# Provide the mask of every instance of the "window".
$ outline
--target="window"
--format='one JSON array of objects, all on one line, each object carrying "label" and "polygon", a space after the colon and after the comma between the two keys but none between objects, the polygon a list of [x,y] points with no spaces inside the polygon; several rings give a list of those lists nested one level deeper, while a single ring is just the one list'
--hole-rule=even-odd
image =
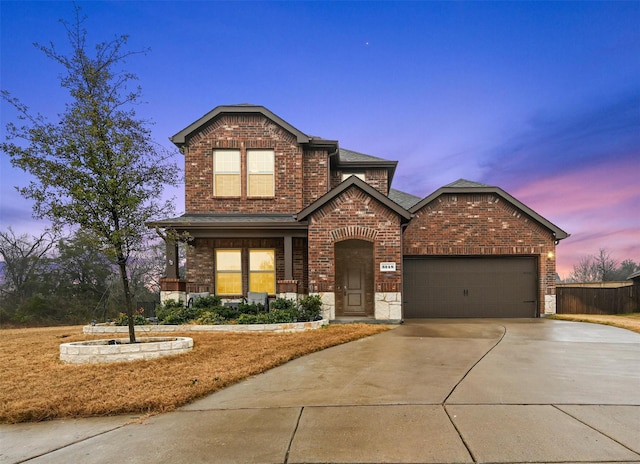
[{"label": "window", "polygon": [[214,196],[239,197],[241,193],[240,158],[240,152],[237,150],[214,150]]},{"label": "window", "polygon": [[364,181],[366,181],[365,176],[365,174],[361,172],[355,173],[357,172],[347,173],[343,172],[342,175],[342,181],[346,180],[347,179],[351,176],[355,176]]},{"label": "window", "polygon": [[274,154],[273,150],[247,150],[247,174],[248,178],[247,187],[247,194],[251,197],[273,197],[275,188],[274,183]]},{"label": "window", "polygon": [[240,295],[243,293],[242,288],[242,262],[240,249],[218,249],[215,253],[215,285],[216,289],[215,293],[218,295]]},{"label": "window", "polygon": [[275,270],[275,250],[271,249],[249,249],[249,291],[254,292],[266,292],[269,294],[274,294],[276,281]]}]

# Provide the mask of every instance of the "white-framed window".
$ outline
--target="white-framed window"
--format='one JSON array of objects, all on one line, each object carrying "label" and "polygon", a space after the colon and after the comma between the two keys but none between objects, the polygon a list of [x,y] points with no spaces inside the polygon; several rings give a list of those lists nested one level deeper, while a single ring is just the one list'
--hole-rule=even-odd
[{"label": "white-framed window", "polygon": [[214,196],[221,197],[239,197],[241,194],[241,173],[240,150],[214,150],[213,154],[214,182]]},{"label": "white-framed window", "polygon": [[275,196],[274,168],[274,151],[270,149],[247,149],[247,196],[252,197],[271,197]]},{"label": "white-framed window", "polygon": [[274,294],[276,289],[275,249],[249,249],[249,291],[254,292],[266,292],[269,294]]},{"label": "white-framed window", "polygon": [[342,181],[346,180],[347,179],[351,176],[355,176],[364,181],[366,181],[366,178],[365,173],[361,172],[353,172],[347,173],[343,172],[342,175]]},{"label": "white-framed window", "polygon": [[215,291],[216,295],[242,295],[242,249],[217,249],[215,252]]}]

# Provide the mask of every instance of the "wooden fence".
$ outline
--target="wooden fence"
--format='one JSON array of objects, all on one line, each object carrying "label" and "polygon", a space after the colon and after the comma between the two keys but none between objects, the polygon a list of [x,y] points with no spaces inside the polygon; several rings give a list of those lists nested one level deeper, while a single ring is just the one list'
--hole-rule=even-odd
[{"label": "wooden fence", "polygon": [[640,301],[639,294],[640,286],[636,285],[635,286],[627,285],[613,288],[609,287],[600,287],[560,286],[556,287],[556,312],[559,314],[626,314],[640,311]]}]

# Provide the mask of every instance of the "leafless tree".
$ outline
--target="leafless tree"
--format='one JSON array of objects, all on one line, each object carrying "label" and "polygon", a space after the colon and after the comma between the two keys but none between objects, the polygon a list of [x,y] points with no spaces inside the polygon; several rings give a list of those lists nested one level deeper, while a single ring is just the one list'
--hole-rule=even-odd
[{"label": "leafless tree", "polygon": [[38,236],[30,236],[26,234],[17,236],[10,226],[7,231],[0,231],[0,255],[4,263],[2,270],[2,285],[0,285],[0,294],[5,298],[10,297],[17,305],[36,291],[38,280],[46,270],[47,256],[50,251],[55,245],[55,238],[51,232],[47,230],[43,232]]}]

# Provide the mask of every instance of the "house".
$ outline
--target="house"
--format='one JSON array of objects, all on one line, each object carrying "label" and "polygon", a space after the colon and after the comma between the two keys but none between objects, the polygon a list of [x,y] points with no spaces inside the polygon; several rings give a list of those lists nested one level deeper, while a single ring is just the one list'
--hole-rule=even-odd
[{"label": "house", "polygon": [[177,244],[167,239],[167,273],[161,284],[162,298],[186,299],[190,293],[212,292],[226,300],[237,300],[252,292],[266,292],[271,297],[282,296],[291,298],[310,293],[322,296],[324,316],[330,319],[353,318],[399,321],[405,318],[451,317],[534,317],[555,311],[555,246],[569,235],[500,188],[460,179],[422,199],[391,188],[397,162],[340,148],[338,141],[309,136],[260,105],[234,105],[217,107],[170,138],[185,156],[185,215],[157,221],[148,225],[189,236],[186,280],[178,279]]}]

